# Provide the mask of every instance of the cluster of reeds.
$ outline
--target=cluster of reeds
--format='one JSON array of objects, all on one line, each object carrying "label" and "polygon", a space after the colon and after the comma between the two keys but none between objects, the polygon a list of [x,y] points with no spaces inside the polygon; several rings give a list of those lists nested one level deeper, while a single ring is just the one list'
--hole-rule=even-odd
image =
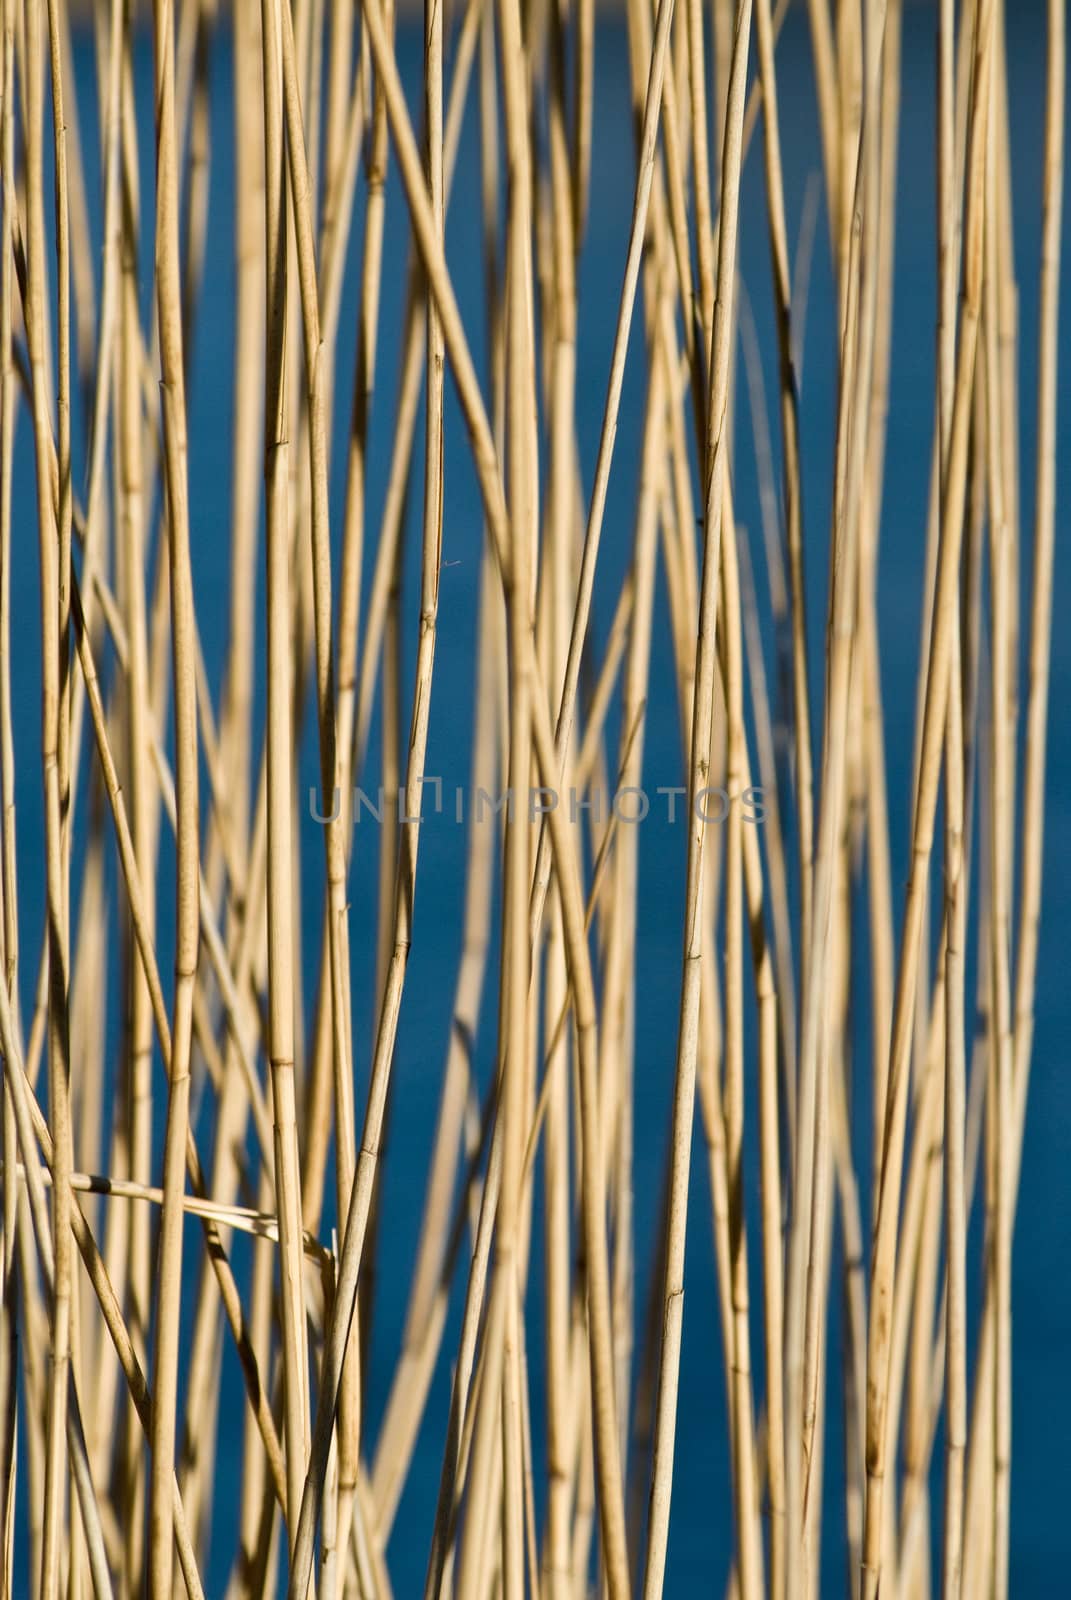
[{"label": "cluster of reeds", "polygon": [[[1064,108],[1064,0],[1048,0],[1041,283],[1016,285],[1004,0],[939,0],[937,27],[935,405],[926,547],[913,774],[889,801],[876,587],[894,304],[901,0],[808,0],[838,332],[834,461],[803,460],[795,361],[802,314],[786,220],[776,56],[787,0],[626,0],[636,187],[596,460],[581,460],[577,427],[578,264],[585,244],[599,59],[593,0],[428,0],[420,104],[398,71],[393,0],[233,0],[233,138],[235,318],[228,656],[221,683],[208,681],[198,617],[197,484],[189,482],[187,397],[192,329],[206,266],[214,0],[153,0],[154,127],[135,105],[137,19],[125,0],[94,0],[96,116],[72,71],[72,20],[64,0],[3,0],[0,581],[3,1167],[0,1335],[0,1592],[202,1596],[219,1427],[243,1428],[239,1518],[213,1536],[228,1547],[229,1596],[389,1596],[388,1546],[436,1371],[450,1364],[449,1408],[432,1419],[442,1465],[435,1519],[403,1532],[426,1551],[427,1598],[663,1594],[674,1477],[689,1188],[705,1183],[712,1223],[733,1497],[709,1513],[733,1531],[730,1590],[745,1600],[821,1593],[820,1540],[846,1542],[853,1595],[1005,1596],[1009,1581],[1012,1237],[1032,1043],[1045,802]],[[364,1424],[374,1256],[391,1230],[379,1187],[408,954],[421,929],[419,844],[444,552],[444,476],[465,451],[476,466],[486,532],[474,653],[472,783],[514,792],[639,788],[653,652],[673,653],[688,819],[676,1071],[662,1196],[633,1186],[635,1019],[642,995],[641,832],[611,813],[516,805],[468,833],[464,925],[426,933],[458,978],[420,1234],[403,1337],[377,1429]],[[589,626],[627,358],[642,370],[644,414],[628,569],[601,652]],[[463,117],[477,100],[485,249],[486,371],[474,361],[443,241]],[[40,651],[42,949],[23,941],[29,823],[16,813],[12,712],[29,637]],[[738,272],[739,198],[747,159],[764,169],[772,296],[778,339],[775,421]],[[378,706],[388,813],[380,836],[378,904],[351,901],[354,803]],[[749,397],[762,459],[763,544],[752,553],[733,500],[733,412]],[[402,323],[381,317],[387,165],[399,174],[412,242]],[[1038,295],[1036,459],[1019,452],[1017,294]],[[315,716],[326,825],[299,827],[298,728]],[[12,610],[12,549],[39,530],[40,632]],[[368,507],[370,416],[395,405],[383,513]],[[761,828],[734,802],[717,828],[693,802],[713,786],[765,795]],[[887,816],[906,799],[912,816],[906,890],[894,888]],[[497,982],[495,1072],[480,1083],[470,1045]],[[399,574],[410,521],[419,533],[419,617],[406,619]],[[808,638],[805,572],[829,567],[826,638]],[[301,933],[303,855],[324,885],[317,940]],[[328,492],[335,416],[350,406],[343,504]],[[832,528],[804,527],[805,482],[832,479]],[[13,494],[16,435],[32,441],[37,496]],[[869,987],[869,1049],[852,1056],[851,991]],[[530,1245],[540,1207],[543,1319],[531,1316]],[[358,303],[342,303],[355,215],[362,219]],[[656,1213],[657,1260],[636,1259],[636,1210]],[[375,968],[375,1017],[355,1015],[353,972]],[[88,203],[82,144],[99,139],[102,197]],[[175,911],[173,973],[158,961],[161,899]],[[828,1371],[830,1305],[841,1297],[843,1373]],[[823,1457],[845,1458],[844,1502],[823,1494]],[[745,1216],[745,1156],[758,1149],[761,1205]],[[852,1097],[872,1108],[872,1158],[860,1155]],[[384,342],[398,355],[397,397],[375,385]],[[335,361],[342,319],[357,324],[355,372]],[[825,1432],[829,1384],[843,1384],[843,1438]],[[670,637],[651,638],[656,582],[669,595]],[[244,1394],[222,1387],[225,1342],[238,1349]],[[546,1408],[533,1408],[528,1352],[539,1343]],[[120,1037],[106,1038],[100,998],[121,995]],[[454,1286],[464,1291],[457,1346],[444,1350]],[[71,447],[74,391],[84,395],[85,450]],[[697,1104],[708,1172],[690,1173]],[[248,1272],[232,1265],[241,1229],[256,1236]],[[411,470],[424,492],[419,519],[404,515]],[[982,1217],[977,1271],[967,1263],[971,1214]],[[448,381],[465,425],[443,434]],[[355,1066],[355,1038],[372,1028],[371,1067]],[[143,148],[156,151],[152,192],[139,179]],[[212,1111],[190,1115],[198,1078]]]}]

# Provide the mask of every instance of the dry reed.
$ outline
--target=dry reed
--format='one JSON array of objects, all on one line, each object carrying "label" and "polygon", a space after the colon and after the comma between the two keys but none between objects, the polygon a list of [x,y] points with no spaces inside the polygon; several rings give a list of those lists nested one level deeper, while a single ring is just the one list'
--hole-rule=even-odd
[{"label": "dry reed", "polygon": [[[64,0],[2,0],[0,248],[0,1595],[172,1595],[386,1600],[424,1570],[426,1600],[669,1593],[674,1482],[695,1472],[677,1446],[695,1113],[702,1133],[712,1252],[730,1493],[706,1533],[709,1572],[743,1600],[825,1593],[823,1545],[844,1544],[852,1596],[1007,1596],[1012,1566],[1012,1253],[1039,961],[1054,566],[1066,15],[1048,0],[1034,445],[1022,449],[1016,239],[1009,48],[1021,20],[1004,0],[938,0],[936,15],[933,432],[929,495],[920,607],[913,769],[899,797],[883,707],[879,576],[894,335],[921,307],[895,307],[899,146],[905,68],[903,0],[810,0],[805,13],[835,303],[835,400],[827,458],[806,454],[801,368],[816,190],[792,247],[783,71],[787,0],[626,0],[631,203],[594,457],[582,450],[579,338],[600,156],[600,37],[593,0],[424,2],[419,100],[393,0],[236,0],[224,25],[213,2],[153,0],[151,127],[133,6],[96,0],[74,28]],[[677,1034],[660,1198],[637,1183],[642,1022],[651,986],[643,883],[652,721],[668,673],[679,727],[685,843],[664,844],[683,876]],[[408,1116],[397,1066],[411,950],[419,939],[454,983],[448,1035],[420,1047],[440,1079],[413,1262],[396,1245],[391,1130]],[[469,640],[473,689],[445,709],[472,729],[462,915],[447,927],[418,868],[442,689],[434,690],[439,636]],[[201,572],[207,486],[189,468],[205,278],[233,266],[228,580],[217,602]],[[452,483],[474,469],[486,537],[469,617],[451,612]],[[456,173],[477,158],[484,327],[470,327],[449,217]],[[769,231],[769,302],[740,273],[749,183]],[[11,575],[28,525],[36,521],[39,623],[16,615]],[[379,761],[378,889],[360,898],[361,813]],[[210,196],[221,142],[233,144],[232,238],[212,236]],[[631,530],[612,529],[621,587],[605,588],[612,481],[635,480]],[[37,751],[16,728],[29,638],[42,693]],[[634,368],[643,402],[634,470],[614,451]],[[233,1524],[210,1526],[229,1491],[221,1432],[243,1422]],[[214,53],[231,37],[233,125],[215,125]],[[911,818],[906,889],[896,901],[890,819],[899,798]],[[442,1463],[423,1524],[403,1497],[428,1449]],[[743,524],[736,467],[753,448],[762,540]],[[321,829],[305,814],[302,738],[314,716]],[[809,583],[828,570],[824,660],[808,627]],[[405,1325],[383,1371],[383,1299],[401,1285]],[[16,759],[36,769],[39,817],[16,818]],[[833,486],[829,529],[804,519],[817,480]],[[100,204],[88,199],[87,139],[98,141]],[[825,1488],[831,1449],[842,1452],[843,1506]],[[833,1383],[842,1384],[841,1437],[828,1426]],[[139,192],[150,139],[153,205]],[[96,96],[80,28],[92,26]],[[763,173],[747,168],[761,121]]]}]

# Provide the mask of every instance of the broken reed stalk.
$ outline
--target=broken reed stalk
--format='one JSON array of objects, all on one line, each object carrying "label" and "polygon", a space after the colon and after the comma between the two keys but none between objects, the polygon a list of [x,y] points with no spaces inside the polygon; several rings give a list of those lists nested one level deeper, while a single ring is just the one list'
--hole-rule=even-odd
[{"label": "broken reed stalk", "polygon": [[[417,70],[391,0],[236,0],[232,127],[215,115],[213,7],[153,5],[153,224],[139,195],[140,57],[130,8],[95,0],[100,98],[83,89],[85,48],[63,0],[4,0],[0,135],[0,889],[3,1282],[0,1309],[0,1597],[28,1570],[32,1593],[221,1593],[214,1557],[226,1545],[229,1595],[385,1599],[424,1562],[426,1597],[663,1593],[678,1584],[670,1511],[689,1516],[677,1443],[695,1099],[704,1138],[731,1492],[717,1533],[741,1600],[825,1592],[823,1549],[847,1544],[853,1594],[921,1594],[937,1527],[942,1595],[1008,1594],[1012,1561],[1012,1243],[1038,980],[1054,553],[1066,15],[1049,0],[1035,446],[1019,445],[1012,8],[1002,0],[940,0],[936,38],[935,403],[912,774],[890,766],[883,704],[881,547],[897,330],[920,309],[894,303],[899,129],[910,16],[897,0],[806,7],[833,279],[836,385],[826,458],[806,456],[802,340],[813,207],[790,243],[781,0],[716,0],[709,36],[700,0],[626,6],[635,170],[621,261],[594,263],[617,314],[593,381],[579,338],[602,207],[601,36],[592,3],[426,5]],[[677,1047],[661,1207],[643,1189],[650,961],[647,833],[634,827],[665,698],[678,712],[687,844],[662,844],[685,874]],[[234,321],[227,646],[219,679],[202,545],[210,487],[189,469],[210,277],[228,255],[208,226],[219,147],[234,142]],[[388,1133],[410,1117],[400,1059],[411,952],[456,973],[448,1037],[420,1050],[443,1074],[413,1261],[396,1242]],[[433,738],[443,715],[473,728],[463,916],[455,932],[416,879]],[[486,535],[474,616],[438,603],[470,451]],[[15,717],[23,676],[19,527],[37,518],[39,750]],[[448,203],[453,185],[471,206],[478,146],[486,358],[479,371]],[[239,1356],[245,1422],[236,1537],[217,1512],[218,1431],[238,1418],[223,1378],[225,1336]],[[381,818],[378,896],[358,901],[360,795],[377,761],[400,815]],[[771,271],[766,321],[739,267],[748,186],[765,203]],[[472,644],[473,711],[433,684],[439,636]],[[314,714],[323,837],[312,848],[302,806],[303,729]],[[842,1294],[842,1438],[828,1436],[830,1306]],[[895,905],[890,818],[906,798],[912,826],[906,896]],[[413,1467],[429,1439],[442,1456],[437,1503],[416,1521]],[[829,572],[820,720],[808,585]],[[384,1366],[386,1283],[408,1276],[405,1332]],[[41,815],[15,823],[16,771],[42,761]],[[82,151],[97,104],[102,204],[88,203]],[[175,906],[174,980],[160,973],[158,906]],[[844,1457],[843,1524],[822,1489],[832,1449]],[[642,421],[635,467],[622,458],[636,368]],[[828,534],[803,509],[823,478],[834,488]],[[591,382],[603,403],[596,451],[580,448]],[[610,534],[615,474],[635,485],[630,517]],[[1016,771],[1019,654],[1027,661],[1022,781]],[[33,970],[19,960],[35,904],[46,931]],[[938,1510],[930,1478],[942,1414],[945,1490]],[[735,418],[738,327],[751,404]],[[258,563],[266,557],[264,652],[257,651]],[[752,448],[761,487],[754,509],[738,465]],[[603,569],[617,552],[622,575],[603,615]],[[356,326],[352,373],[338,370],[347,321]],[[409,256],[394,317],[397,229]],[[480,800],[502,785],[512,802],[481,819]],[[852,1011],[861,974],[869,981],[868,1027]],[[746,167],[759,115],[765,169]],[[703,820],[724,787],[724,828]]]}]

